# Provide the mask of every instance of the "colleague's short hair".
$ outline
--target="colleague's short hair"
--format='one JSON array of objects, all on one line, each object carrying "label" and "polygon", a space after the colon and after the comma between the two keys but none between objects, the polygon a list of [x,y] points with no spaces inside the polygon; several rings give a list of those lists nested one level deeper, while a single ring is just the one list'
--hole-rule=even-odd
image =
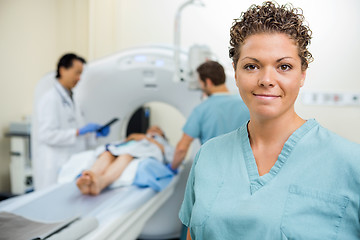
[{"label": "colleague's short hair", "polygon": [[204,82],[205,82],[206,78],[209,78],[214,85],[217,86],[225,83],[226,75],[225,77],[225,72],[223,66],[217,62],[213,61],[206,61],[206,62],[200,65],[197,69],[197,71],[201,80]]},{"label": "colleague's short hair", "polygon": [[64,54],[59,60],[57,66],[57,71],[56,78],[60,78],[60,67],[65,67],[63,68],[67,69],[71,67],[72,67],[73,63],[74,60],[78,60],[82,62],[84,64],[86,63],[85,59],[73,53],[66,53],[68,54]]},{"label": "colleague's short hair", "polygon": [[232,58],[235,68],[240,56],[240,49],[247,37],[259,33],[283,33],[287,35],[296,42],[298,49],[298,53],[301,59],[302,70],[306,70],[308,68],[308,64],[313,61],[312,55],[307,48],[310,43],[312,33],[309,27],[305,23],[303,12],[300,8],[295,8],[290,4],[280,5],[271,1],[267,1],[260,5],[251,5],[249,9],[245,12],[243,12],[239,18],[234,20],[233,24],[230,30],[230,40],[229,57]]}]

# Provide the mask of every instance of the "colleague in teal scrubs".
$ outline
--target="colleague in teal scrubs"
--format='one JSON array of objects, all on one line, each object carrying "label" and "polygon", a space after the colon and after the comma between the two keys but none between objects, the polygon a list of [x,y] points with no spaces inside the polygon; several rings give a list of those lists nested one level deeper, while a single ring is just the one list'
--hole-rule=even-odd
[{"label": "colleague in teal scrubs", "polygon": [[197,68],[198,80],[203,93],[207,98],[192,111],[183,128],[183,135],[177,144],[175,151],[174,158],[172,162],[171,169],[176,170],[183,161],[188,151],[193,140],[197,138],[203,144],[211,138],[230,132],[237,129],[250,119],[249,111],[239,95],[230,92],[226,85],[226,78],[225,71],[222,65],[214,61],[206,61]]},{"label": "colleague in teal scrubs", "polygon": [[201,147],[194,162],[189,176],[184,199],[179,216],[184,225],[188,227],[192,239],[252,239],[273,240],[284,239],[326,239],[353,240],[360,238],[360,145],[351,142],[324,128],[314,119],[303,120],[294,110],[294,104],[300,88],[304,83],[308,63],[312,61],[312,56],[307,48],[311,38],[311,31],[304,23],[302,12],[289,5],[281,6],[269,1],[260,6],[253,5],[235,21],[231,29],[230,54],[234,64],[236,82],[242,97],[250,112],[250,121],[239,129],[208,141]]}]

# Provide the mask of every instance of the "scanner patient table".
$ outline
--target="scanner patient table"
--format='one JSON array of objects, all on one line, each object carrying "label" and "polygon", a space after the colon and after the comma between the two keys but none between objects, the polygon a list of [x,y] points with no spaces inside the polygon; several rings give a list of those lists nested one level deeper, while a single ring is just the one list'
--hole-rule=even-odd
[{"label": "scanner patient table", "polygon": [[177,175],[168,186],[162,191],[157,193],[150,188],[139,188],[135,186],[131,186],[107,190],[96,196],[82,195],[73,182],[58,185],[45,191],[36,192],[5,201],[0,204],[0,211],[5,211],[13,213],[35,221],[44,222],[58,222],[74,218],[80,216],[84,218],[92,217],[96,219],[98,223],[97,229],[87,229],[87,226],[83,226],[72,229],[72,225],[66,228],[59,233],[60,239],[68,239],[70,235],[74,240],[78,236],[85,235],[79,239],[87,240],[94,239],[135,239],[140,234],[143,227],[147,221],[162,205],[172,194],[178,179]]}]

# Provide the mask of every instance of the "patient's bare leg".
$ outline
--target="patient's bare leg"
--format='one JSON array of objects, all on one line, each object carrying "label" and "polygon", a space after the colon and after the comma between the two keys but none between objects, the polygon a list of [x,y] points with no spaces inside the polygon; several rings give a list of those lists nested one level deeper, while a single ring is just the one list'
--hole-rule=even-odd
[{"label": "patient's bare leg", "polygon": [[133,158],[131,155],[125,154],[117,157],[110,165],[103,174],[98,174],[94,172],[90,171],[86,171],[89,175],[92,180],[92,184],[90,186],[90,194],[95,195],[99,194],[102,190],[108,186],[121,176],[121,175],[125,169],[132,160]]},{"label": "patient's bare leg", "polygon": [[112,155],[109,151],[106,151],[101,154],[100,154],[98,158],[92,166],[90,170],[96,174],[101,175],[103,175],[107,169],[113,162],[116,158],[116,157]]},{"label": "patient's bare leg", "polygon": [[81,176],[77,179],[76,183],[82,194],[91,194],[90,187],[94,180],[94,174],[99,175],[100,175],[104,174],[106,170],[116,158],[116,157],[111,154],[110,152],[106,151],[105,150],[98,158],[92,166],[90,170],[84,171],[83,171]]}]

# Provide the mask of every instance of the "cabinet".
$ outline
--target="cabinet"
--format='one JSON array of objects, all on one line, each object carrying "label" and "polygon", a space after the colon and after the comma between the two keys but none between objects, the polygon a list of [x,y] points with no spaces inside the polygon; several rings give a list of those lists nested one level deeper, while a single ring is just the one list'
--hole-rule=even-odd
[{"label": "cabinet", "polygon": [[30,130],[30,124],[14,124],[14,123],[10,125],[10,131],[5,135],[10,138],[10,172],[11,194],[23,194],[29,192],[33,190],[32,171],[31,163]]}]

